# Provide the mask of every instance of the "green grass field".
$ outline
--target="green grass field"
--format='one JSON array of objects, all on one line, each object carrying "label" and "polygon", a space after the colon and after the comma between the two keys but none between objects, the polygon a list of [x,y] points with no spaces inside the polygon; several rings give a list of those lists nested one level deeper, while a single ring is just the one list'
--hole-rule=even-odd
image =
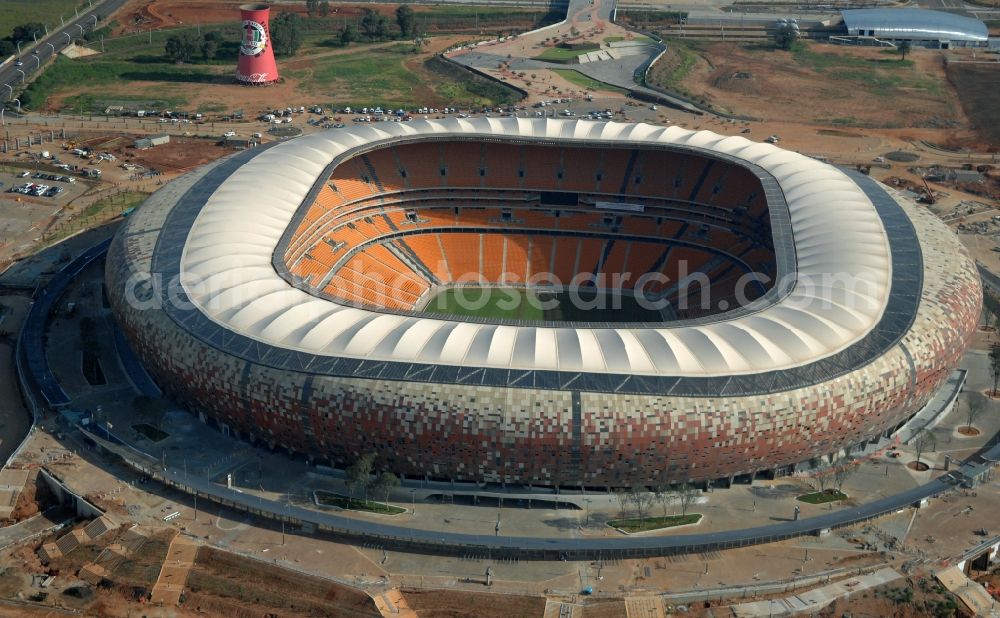
[{"label": "green grass field", "polygon": [[343,495],[323,490],[316,490],[315,495],[318,503],[323,506],[332,506],[344,509],[374,513],[394,515],[406,512],[405,509],[384,503],[371,500],[364,500]]},{"label": "green grass field", "polygon": [[552,292],[503,287],[465,287],[447,289],[430,299],[423,311],[450,316],[535,321],[598,322],[617,323],[636,322],[657,323],[664,321],[659,310],[642,307],[633,297],[625,295],[616,296],[585,290],[577,292]]},{"label": "green grass field", "polygon": [[625,36],[610,36],[603,39],[605,43],[621,42],[628,40],[632,42],[651,42],[654,40],[649,37],[644,35],[635,35],[627,40]]},{"label": "green grass field", "polygon": [[835,489],[828,489],[824,491],[815,492],[798,496],[796,500],[811,504],[821,504],[844,500],[848,498],[847,494]]},{"label": "green grass field", "polygon": [[698,523],[703,515],[696,513],[684,515],[678,515],[663,517],[647,517],[641,520],[636,518],[608,520],[607,524],[612,527],[631,533],[647,531],[667,528]]},{"label": "green grass field", "polygon": [[558,47],[550,47],[540,54],[533,59],[551,62],[565,64],[573,63],[579,55],[592,51],[597,51],[600,47],[596,45],[573,49]]},{"label": "green grass field", "polygon": [[0,37],[5,37],[11,34],[14,27],[23,24],[34,22],[45,24],[51,29],[60,24],[60,14],[68,19],[75,16],[74,8],[87,6],[86,1],[76,0],[3,0],[0,4]]},{"label": "green grass field", "polygon": [[[306,35],[302,49],[294,58],[278,58],[284,78],[297,81],[297,90],[315,100],[342,107],[382,106],[410,108],[422,105],[489,106],[512,104],[521,98],[517,91],[471,73],[434,56],[424,62],[415,54],[413,43],[407,42],[366,44],[357,43],[337,54],[322,44],[328,33]],[[22,98],[23,105],[31,109],[41,109],[51,98],[73,92],[64,102],[64,108],[80,112],[100,113],[110,105],[143,106],[156,109],[180,108],[187,104],[192,85],[231,85],[233,60],[237,54],[238,31],[228,27],[214,28],[227,37],[213,60],[194,58],[182,64],[169,63],[164,57],[164,43],[169,36],[186,30],[196,34],[197,28],[188,27],[105,40],[105,53],[78,60],[60,58],[29,87]],[[206,103],[195,111],[207,112],[219,103]],[[148,82],[137,87],[130,82]],[[99,43],[90,46],[100,50]]]},{"label": "green grass field", "polygon": [[[232,80],[229,70],[224,73],[222,68],[181,65],[167,63],[138,63],[122,60],[105,60],[99,57],[83,60],[70,60],[60,56],[54,64],[29,86],[22,96],[23,105],[36,109],[40,108],[50,96],[67,90],[104,85],[116,86],[124,82],[135,81],[149,81],[169,83],[197,83],[201,84],[228,83]],[[129,99],[141,102],[157,102],[175,106],[183,103],[183,98],[169,94],[169,88],[161,87],[155,90],[113,95],[115,100]],[[101,96],[91,94],[69,100],[67,106],[71,108],[81,108],[85,111],[99,111],[105,102]]]},{"label": "green grass field", "polygon": [[627,90],[594,79],[574,69],[551,69],[551,70],[570,82],[576,85],[590,90],[611,92],[623,94],[627,94]]},{"label": "green grass field", "polygon": [[828,76],[832,80],[843,80],[846,86],[853,83],[878,96],[889,98],[901,96],[917,91],[923,91],[932,96],[941,96],[941,85],[934,80],[916,71],[912,60],[903,60],[895,50],[885,50],[882,58],[869,58],[827,53],[823,50],[814,49],[812,44],[802,42],[793,52],[794,59],[797,64]]}]

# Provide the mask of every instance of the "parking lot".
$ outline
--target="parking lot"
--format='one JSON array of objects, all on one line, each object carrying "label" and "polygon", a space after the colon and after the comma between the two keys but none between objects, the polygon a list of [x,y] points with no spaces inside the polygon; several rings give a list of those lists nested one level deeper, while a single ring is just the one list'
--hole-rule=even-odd
[{"label": "parking lot", "polygon": [[75,184],[76,179],[70,176],[41,172],[31,173],[27,171],[23,171],[17,174],[17,179],[25,182],[13,182],[6,192],[35,197],[55,198],[65,192],[69,185]]},{"label": "parking lot", "polygon": [[26,252],[41,236],[43,231],[55,220],[62,209],[90,187],[87,183],[67,175],[10,167],[0,168],[0,260],[8,259],[14,254]]}]

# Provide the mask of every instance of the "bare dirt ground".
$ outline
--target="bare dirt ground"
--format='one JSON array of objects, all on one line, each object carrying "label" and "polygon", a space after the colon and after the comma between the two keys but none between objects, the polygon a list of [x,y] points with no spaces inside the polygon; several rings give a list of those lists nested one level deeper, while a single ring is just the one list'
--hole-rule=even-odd
[{"label": "bare dirt ground", "polygon": [[970,120],[972,128],[976,130],[992,151],[1000,151],[1000,112],[996,103],[996,84],[1000,82],[1000,67],[996,62],[975,64],[958,62],[949,62],[947,66],[947,75],[952,84],[961,94],[961,105]]},{"label": "bare dirt ground", "polygon": [[[150,28],[166,28],[194,24],[233,23],[238,19],[239,7],[246,2],[223,0],[131,0],[120,10],[118,20],[120,24],[115,34],[129,33]],[[391,3],[366,4],[363,6],[332,3],[330,18],[357,17],[361,16],[365,8],[371,8],[379,13],[391,16],[399,4]],[[272,16],[279,12],[293,12],[307,17],[306,2],[272,2]],[[416,14],[433,10],[432,6],[411,6]]]},{"label": "bare dirt ground", "polygon": [[[115,34],[134,32],[139,30],[174,27],[180,25],[220,23],[225,22],[233,23],[238,19],[239,7],[244,2],[233,2],[206,0],[131,0],[118,13],[119,27]],[[281,5],[280,10],[305,14],[305,3]]]},{"label": "bare dirt ground", "polygon": [[[927,127],[934,128],[964,122],[957,99],[947,86],[943,55],[929,51],[910,54],[913,67],[899,68],[896,60],[877,48],[855,48],[830,45],[810,45],[809,56],[822,56],[815,62],[798,62],[792,52],[769,50],[733,42],[703,43],[698,50],[699,56],[684,82],[691,92],[726,110],[763,119],[838,125]],[[857,72],[884,71],[886,76],[872,85],[862,80]],[[904,90],[908,96],[888,98],[897,90]],[[844,88],[852,80],[857,80],[857,88]],[[865,61],[879,64],[856,64]],[[923,91],[916,84],[928,87]],[[943,86],[935,89],[931,83]]]},{"label": "bare dirt ground", "polygon": [[492,618],[539,617],[543,615],[546,603],[544,597],[522,597],[510,595],[503,595],[501,603],[496,595],[489,594],[439,590],[431,591],[409,590],[403,592],[407,603],[422,618]]},{"label": "bare dirt ground", "polygon": [[137,150],[133,148],[125,149],[122,154],[125,160],[140,164],[149,169],[178,173],[186,171],[232,152],[210,139],[194,138],[172,137],[170,143],[143,150]]},{"label": "bare dirt ground", "polygon": [[268,609],[280,614],[378,616],[374,603],[369,596],[351,588],[318,578],[295,573],[288,570],[241,558],[210,548],[202,547],[187,579],[184,607],[196,608],[220,615],[260,615],[262,610]]}]

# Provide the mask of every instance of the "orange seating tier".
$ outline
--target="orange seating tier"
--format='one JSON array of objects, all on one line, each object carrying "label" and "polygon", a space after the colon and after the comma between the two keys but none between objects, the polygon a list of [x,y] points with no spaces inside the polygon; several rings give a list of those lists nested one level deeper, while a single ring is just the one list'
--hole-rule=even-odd
[{"label": "orange seating tier", "polygon": [[530,236],[522,235],[506,235],[505,274],[504,282],[517,283],[523,283],[527,281],[528,250],[530,243]]},{"label": "orange seating tier", "polygon": [[579,238],[569,237],[557,237],[554,239],[555,245],[555,259],[553,273],[558,280],[564,285],[568,284],[576,274],[576,260],[581,241]]},{"label": "orange seating tier", "polygon": [[497,282],[501,280],[501,276],[504,271],[505,237],[501,234],[481,234],[482,252],[482,274],[488,282]]},{"label": "orange seating tier", "polygon": [[397,241],[410,249],[421,261],[441,282],[446,283],[452,280],[448,264],[442,250],[437,234],[416,234],[407,236]]},{"label": "orange seating tier", "polygon": [[530,252],[527,258],[527,266],[526,279],[530,281],[538,275],[543,275],[547,276],[551,268],[551,260],[555,239],[550,236],[531,236],[530,239]]},{"label": "orange seating tier", "polygon": [[443,233],[439,236],[449,268],[452,282],[474,282],[480,280],[480,258],[481,254],[480,233]]}]

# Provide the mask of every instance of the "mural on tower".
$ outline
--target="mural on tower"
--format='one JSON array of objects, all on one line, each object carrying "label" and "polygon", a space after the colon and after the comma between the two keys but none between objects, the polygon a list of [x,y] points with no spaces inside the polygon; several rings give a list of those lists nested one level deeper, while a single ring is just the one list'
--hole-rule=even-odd
[{"label": "mural on tower", "polygon": [[263,84],[278,81],[278,73],[269,34],[269,4],[247,4],[240,7],[242,22],[242,36],[236,76],[239,81],[248,84]]}]

